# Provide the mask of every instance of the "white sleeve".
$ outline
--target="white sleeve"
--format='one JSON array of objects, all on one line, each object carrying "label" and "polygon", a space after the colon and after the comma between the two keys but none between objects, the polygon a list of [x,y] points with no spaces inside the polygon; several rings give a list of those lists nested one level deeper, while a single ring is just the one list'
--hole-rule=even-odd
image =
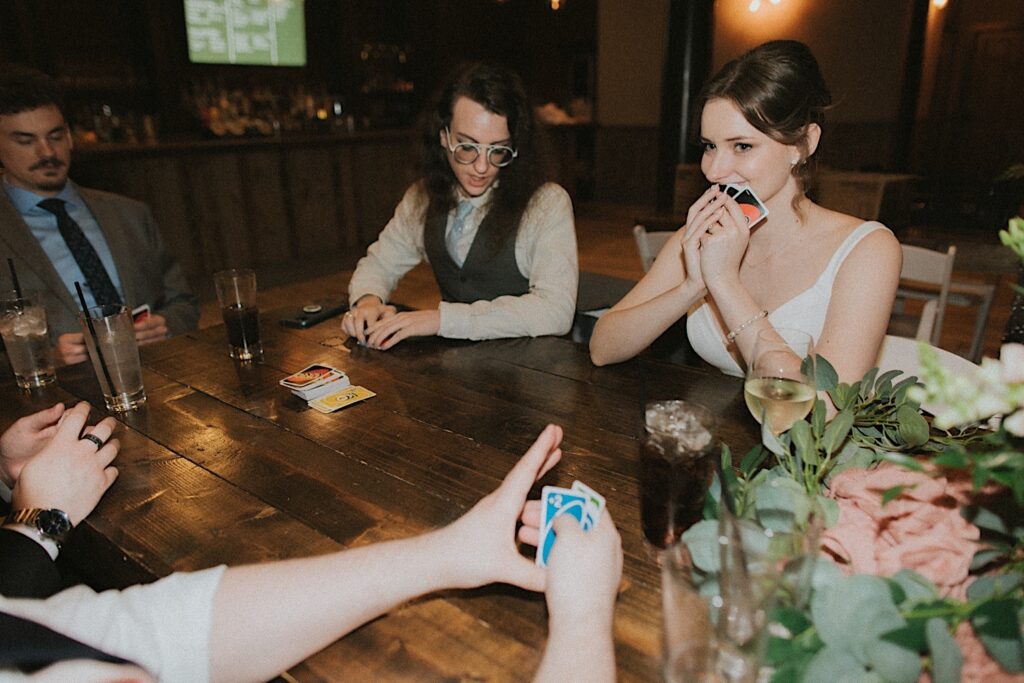
[{"label": "white sleeve", "polygon": [[11,599],[0,598],[0,610],[33,621],[107,653],[121,657],[143,667],[162,682],[203,683],[209,680],[209,646],[214,596],[226,567],[220,566],[193,573],[176,573],[151,584],[134,586],[125,590],[96,593],[86,586],[76,586],[45,600]]},{"label": "white sleeve", "polygon": [[571,330],[575,309],[579,274],[576,237],[571,199],[562,187],[549,182],[536,192],[524,214],[516,238],[515,253],[520,272],[529,279],[529,292],[520,296],[504,296],[488,301],[483,300],[470,303],[456,303],[442,302],[439,307],[441,318],[439,336],[478,340],[510,337],[564,334]]},{"label": "white sleeve", "polygon": [[386,303],[389,296],[402,276],[422,261],[425,256],[423,237],[427,204],[426,194],[418,182],[409,188],[396,208],[393,216],[370,247],[366,255],[358,263],[349,284],[349,301],[352,306],[362,296],[373,293]]}]

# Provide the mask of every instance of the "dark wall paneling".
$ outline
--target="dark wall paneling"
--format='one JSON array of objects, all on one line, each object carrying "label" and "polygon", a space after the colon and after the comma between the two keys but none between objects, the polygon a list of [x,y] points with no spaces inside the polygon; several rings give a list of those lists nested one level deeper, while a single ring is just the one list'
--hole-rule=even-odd
[{"label": "dark wall paneling", "polygon": [[291,237],[287,229],[289,222],[285,204],[286,200],[281,172],[280,153],[273,151],[249,151],[239,154],[240,171],[245,204],[248,208],[249,236],[253,260],[258,264],[283,262],[292,258]]},{"label": "dark wall paneling", "polygon": [[327,150],[302,146],[287,151],[285,164],[287,182],[292,200],[300,258],[337,250],[339,245],[337,225],[338,218],[334,197],[335,187],[333,165],[333,155]]}]

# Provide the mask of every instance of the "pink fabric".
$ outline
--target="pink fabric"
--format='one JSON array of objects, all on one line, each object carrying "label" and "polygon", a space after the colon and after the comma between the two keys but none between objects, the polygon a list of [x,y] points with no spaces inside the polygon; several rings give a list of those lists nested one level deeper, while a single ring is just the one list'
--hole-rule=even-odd
[{"label": "pink fabric", "polygon": [[[830,495],[837,500],[840,510],[839,523],[822,534],[822,545],[848,574],[867,573],[889,577],[904,568],[914,570],[935,583],[943,594],[963,599],[968,581],[968,572],[980,531],[960,516],[959,507],[966,502],[970,487],[969,482],[950,482],[946,477],[934,477],[883,462],[877,468],[846,470],[832,479]],[[901,485],[908,488],[883,507],[880,499],[886,490]]]}]

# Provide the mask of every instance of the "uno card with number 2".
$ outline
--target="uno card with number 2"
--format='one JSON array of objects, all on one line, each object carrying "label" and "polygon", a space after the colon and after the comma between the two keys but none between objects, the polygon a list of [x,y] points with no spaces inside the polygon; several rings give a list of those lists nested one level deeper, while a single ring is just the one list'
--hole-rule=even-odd
[{"label": "uno card with number 2", "polygon": [[585,515],[582,524],[583,531],[588,531],[595,526],[605,506],[605,498],[589,487],[581,482],[577,480],[572,483],[572,490],[584,496],[585,498]]},{"label": "uno card with number 2", "polygon": [[542,489],[541,504],[541,517],[539,531],[539,540],[536,557],[537,566],[545,567],[556,537],[553,528],[554,520],[561,515],[568,514],[576,518],[582,527],[586,515],[587,497],[580,492],[560,487],[546,486]]}]

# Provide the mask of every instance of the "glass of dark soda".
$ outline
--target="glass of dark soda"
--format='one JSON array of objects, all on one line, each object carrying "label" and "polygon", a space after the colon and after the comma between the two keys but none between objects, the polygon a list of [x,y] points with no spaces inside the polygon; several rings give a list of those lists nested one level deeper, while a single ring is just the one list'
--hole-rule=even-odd
[{"label": "glass of dark soda", "polygon": [[215,285],[229,342],[229,350],[231,357],[243,361],[261,360],[263,351],[260,339],[256,280],[254,271],[250,269],[232,269],[218,272],[214,274]]},{"label": "glass of dark soda", "polygon": [[640,477],[641,517],[644,534],[654,553],[675,544],[686,529],[702,519],[704,500],[712,479],[716,454],[715,419],[709,410],[697,404],[680,400],[651,401],[646,404],[640,452]]}]

